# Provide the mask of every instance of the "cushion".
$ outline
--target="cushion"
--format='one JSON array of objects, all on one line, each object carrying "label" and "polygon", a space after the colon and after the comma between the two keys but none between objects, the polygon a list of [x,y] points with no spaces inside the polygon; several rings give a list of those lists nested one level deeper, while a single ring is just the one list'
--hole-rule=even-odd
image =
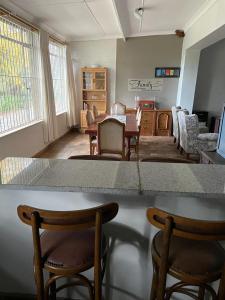
[{"label": "cushion", "polygon": [[[202,276],[210,274],[215,274],[212,276],[220,276],[225,260],[225,251],[219,243],[215,241],[201,241],[186,239],[178,237],[172,236],[171,241],[169,255],[169,266],[172,271],[180,273],[184,273],[193,276]],[[156,234],[153,240],[153,255],[160,257],[163,246],[163,232],[161,231]]]},{"label": "cushion", "polygon": [[[73,231],[44,231],[41,236],[41,244],[43,263],[48,269],[52,267],[67,269],[73,269],[74,272],[79,272],[83,269],[86,269],[92,267],[94,263],[94,256],[95,234],[95,229],[87,229],[89,230]],[[106,249],[106,239],[103,235],[102,244],[102,253],[104,253]]]},{"label": "cushion", "polygon": [[198,137],[199,140],[204,141],[217,141],[218,137],[218,134],[216,133],[202,133],[204,134],[199,134]]}]

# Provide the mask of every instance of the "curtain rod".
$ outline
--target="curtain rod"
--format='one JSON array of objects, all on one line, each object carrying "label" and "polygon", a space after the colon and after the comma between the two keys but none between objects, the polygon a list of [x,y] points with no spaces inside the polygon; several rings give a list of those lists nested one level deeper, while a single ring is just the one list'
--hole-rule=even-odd
[{"label": "curtain rod", "polygon": [[[40,31],[41,28],[31,23],[23,18],[22,18],[14,13],[10,11],[9,10],[4,8],[5,7],[0,6],[0,16],[8,16],[14,19],[27,26],[33,31]],[[59,43],[63,45],[66,45],[66,42],[62,41],[58,38],[53,35],[50,34],[50,39]]]}]

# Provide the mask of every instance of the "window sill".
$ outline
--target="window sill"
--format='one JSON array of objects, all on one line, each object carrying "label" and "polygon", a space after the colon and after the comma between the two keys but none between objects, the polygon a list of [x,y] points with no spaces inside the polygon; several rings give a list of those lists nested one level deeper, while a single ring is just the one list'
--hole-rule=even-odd
[{"label": "window sill", "polygon": [[15,128],[17,129],[10,130],[1,134],[0,133],[0,138],[5,137],[9,135],[20,131],[29,127],[31,127],[35,125],[43,122],[43,120],[37,120],[39,121],[35,121],[21,127]]},{"label": "window sill", "polygon": [[58,117],[59,116],[67,113],[67,111],[62,112],[56,113],[56,117]]}]

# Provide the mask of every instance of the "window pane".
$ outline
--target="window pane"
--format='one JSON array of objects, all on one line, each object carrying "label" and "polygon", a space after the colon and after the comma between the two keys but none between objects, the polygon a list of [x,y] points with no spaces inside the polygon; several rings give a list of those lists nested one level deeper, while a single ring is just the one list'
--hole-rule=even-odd
[{"label": "window pane", "polygon": [[38,46],[39,37],[37,32],[31,31],[27,28],[12,22],[3,17],[0,17],[0,134],[29,124],[35,121],[39,121],[41,117],[40,110],[40,88]]},{"label": "window pane", "polygon": [[49,46],[50,58],[52,75],[54,92],[55,105],[57,114],[63,112],[67,111],[66,96],[67,98],[66,91],[66,58],[65,47],[62,45],[51,42],[50,41]]}]

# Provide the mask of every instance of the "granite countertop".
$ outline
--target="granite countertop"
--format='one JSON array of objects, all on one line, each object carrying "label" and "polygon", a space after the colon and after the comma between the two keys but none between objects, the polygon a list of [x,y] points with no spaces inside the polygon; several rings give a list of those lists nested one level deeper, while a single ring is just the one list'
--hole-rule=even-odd
[{"label": "granite countertop", "polygon": [[100,161],[53,159],[14,158],[6,158],[0,162],[0,169],[1,173],[0,180],[0,188],[13,189],[45,190],[54,191],[88,192],[116,194],[133,194],[137,195],[139,192],[139,179],[136,162],[126,163],[128,162],[113,161]]},{"label": "granite countertop", "polygon": [[161,194],[172,195],[193,196],[225,198],[225,165],[176,164],[141,162],[107,161],[64,160],[60,159],[44,159],[22,158],[6,158],[0,162],[0,189],[19,189],[51,191],[62,191],[100,193],[128,195],[156,195]]}]

